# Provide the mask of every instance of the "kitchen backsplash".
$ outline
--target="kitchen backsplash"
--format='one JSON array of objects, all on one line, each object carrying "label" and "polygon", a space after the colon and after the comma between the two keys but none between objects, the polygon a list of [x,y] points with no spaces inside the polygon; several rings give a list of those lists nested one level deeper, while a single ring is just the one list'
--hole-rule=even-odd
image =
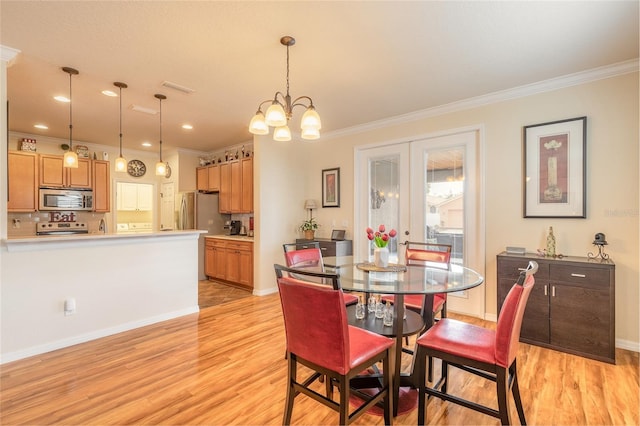
[{"label": "kitchen backsplash", "polygon": [[[33,213],[8,213],[7,236],[11,238],[26,237],[35,236],[37,224],[41,222],[50,222],[50,212]],[[83,222],[87,223],[89,233],[94,233],[99,231],[99,224],[101,219],[107,220],[108,230],[112,229],[109,215],[101,213],[81,212],[74,212],[76,216],[76,222]]]}]

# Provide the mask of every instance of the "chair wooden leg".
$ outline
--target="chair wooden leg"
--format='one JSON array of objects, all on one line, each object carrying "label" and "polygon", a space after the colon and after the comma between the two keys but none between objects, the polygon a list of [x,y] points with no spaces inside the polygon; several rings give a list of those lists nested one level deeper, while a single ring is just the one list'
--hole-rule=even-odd
[{"label": "chair wooden leg", "polygon": [[429,356],[428,359],[428,381],[431,382],[433,381],[433,358]]},{"label": "chair wooden leg", "polygon": [[346,379],[345,376],[341,376],[339,380],[340,404],[339,410],[340,418],[340,425],[345,425],[349,424],[349,383]]},{"label": "chair wooden leg", "polygon": [[449,366],[448,362],[441,360],[441,370],[442,368],[441,376],[443,380],[441,390],[443,393],[447,393],[448,380],[448,376]]},{"label": "chair wooden leg", "polygon": [[500,414],[501,425],[511,425],[511,422],[509,406],[509,383],[508,385],[509,380],[508,369],[498,367],[496,374],[497,397],[498,401],[498,410]]},{"label": "chair wooden leg", "polygon": [[391,349],[388,349],[385,356],[383,360],[383,369],[384,373],[383,380],[383,386],[386,390],[386,394],[383,401],[384,407],[384,417],[385,425],[391,425],[393,421],[393,405],[392,384],[390,378],[391,367],[390,366],[390,358],[392,355]]},{"label": "chair wooden leg", "polygon": [[293,385],[297,378],[297,367],[296,363],[295,356],[288,356],[288,370],[287,387],[287,391],[285,405],[285,409],[283,419],[283,425],[289,425],[291,421],[294,399],[296,395]]},{"label": "chair wooden leg", "polygon": [[427,357],[423,349],[419,346],[416,352],[416,360],[414,374],[417,379],[418,395],[419,399],[418,404],[418,425],[424,425],[426,413],[425,411],[426,389],[426,377],[425,366]]},{"label": "chair wooden leg", "polygon": [[520,395],[517,377],[517,371],[516,362],[515,360],[510,369],[510,374],[513,378],[512,383],[512,392],[517,410],[519,418],[521,425],[526,425],[525,415]]}]

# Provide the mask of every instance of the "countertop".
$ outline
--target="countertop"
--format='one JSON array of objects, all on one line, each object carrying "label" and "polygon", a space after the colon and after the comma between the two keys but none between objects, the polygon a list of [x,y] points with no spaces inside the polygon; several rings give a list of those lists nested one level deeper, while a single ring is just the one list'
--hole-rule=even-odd
[{"label": "countertop", "polygon": [[216,235],[206,235],[205,238],[211,238],[228,240],[243,241],[253,242],[254,238],[244,235],[233,235],[220,234]]},{"label": "countertop", "polygon": [[38,246],[42,249],[55,245],[64,244],[82,243],[92,241],[94,244],[102,242],[109,242],[114,243],[131,241],[143,239],[174,238],[186,237],[194,235],[196,239],[198,234],[202,234],[208,232],[201,230],[173,230],[169,231],[162,231],[142,233],[97,233],[62,235],[49,235],[9,238],[2,241],[3,245],[7,246],[10,251],[19,249]]}]

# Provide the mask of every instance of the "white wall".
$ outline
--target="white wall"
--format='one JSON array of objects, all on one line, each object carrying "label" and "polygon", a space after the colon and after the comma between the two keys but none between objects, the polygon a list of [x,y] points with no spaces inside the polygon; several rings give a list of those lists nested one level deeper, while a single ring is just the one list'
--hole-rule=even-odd
[{"label": "white wall", "polygon": [[[323,168],[341,167],[341,208],[320,208],[315,214],[322,227],[319,236],[328,236],[335,220],[338,225],[348,222],[348,238],[361,238],[364,233],[353,229],[354,211],[354,147],[388,141],[408,141],[420,136],[471,126],[482,126],[484,130],[485,177],[486,303],[488,319],[496,316],[496,256],[508,245],[524,246],[530,251],[543,247],[546,230],[553,225],[559,251],[565,255],[584,256],[595,248],[591,244],[596,232],[605,232],[609,244],[606,248],[616,265],[616,334],[618,346],[640,350],[638,307],[640,303],[638,287],[639,271],[639,227],[638,74],[636,65],[635,72],[554,90],[458,111],[429,115],[395,124],[374,123],[360,131],[343,132],[342,136],[326,136],[312,143],[289,142],[298,158],[292,161],[286,153],[276,152],[266,158],[259,157],[259,180],[269,182],[273,173],[282,181],[307,177],[305,187],[300,189],[290,182],[276,188],[262,188],[260,192],[268,200],[260,200],[260,211],[268,207],[279,210],[261,218],[261,249],[274,253],[270,260],[282,261],[281,248],[274,246],[283,239],[295,239],[294,225],[305,217],[302,207],[305,198],[321,199],[320,173]],[[522,214],[522,126],[572,118],[587,115],[587,219],[523,219]],[[261,264],[260,288],[265,289],[275,284],[271,265]],[[281,175],[283,169],[289,170],[289,179]]]}]

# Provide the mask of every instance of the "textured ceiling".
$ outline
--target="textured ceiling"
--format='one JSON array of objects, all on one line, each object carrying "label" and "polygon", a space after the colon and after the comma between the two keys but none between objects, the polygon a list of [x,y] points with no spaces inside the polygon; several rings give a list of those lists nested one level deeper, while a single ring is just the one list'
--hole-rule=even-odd
[{"label": "textured ceiling", "polygon": [[[10,103],[10,130],[68,138],[68,106],[51,99],[56,94],[68,94],[68,76],[60,68],[68,65],[81,71],[73,80],[74,139],[108,145],[118,144],[118,100],[100,94],[103,89],[114,89],[114,80],[129,84],[123,93],[125,147],[138,148],[143,140],[158,143],[158,117],[129,110],[132,104],[158,110],[157,92],[168,96],[163,103],[163,141],[165,146],[210,151],[249,140],[248,123],[260,102],[285,89],[285,49],[279,42],[281,35],[293,35],[298,42],[290,50],[291,96],[310,95],[323,121],[323,134],[482,95],[627,60],[638,58],[638,1],[534,2],[431,2],[303,1],[291,2],[145,1],[37,2],[1,0],[0,7],[0,44],[22,51],[8,71],[8,95]],[[166,80],[196,90],[187,94],[160,86]],[[291,128],[297,132],[302,110],[295,110]],[[36,122],[50,126],[46,132],[32,128]],[[182,123],[193,124],[193,131],[180,129]]]}]

